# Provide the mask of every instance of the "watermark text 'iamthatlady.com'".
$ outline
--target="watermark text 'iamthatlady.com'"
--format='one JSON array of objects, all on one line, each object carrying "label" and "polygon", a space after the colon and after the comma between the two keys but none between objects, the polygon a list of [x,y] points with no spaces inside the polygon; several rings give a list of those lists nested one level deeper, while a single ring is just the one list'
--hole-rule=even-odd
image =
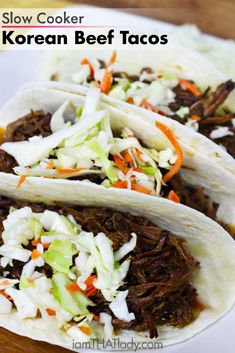
[{"label": "watermark text 'iamthatlady.com'", "polygon": [[124,350],[129,351],[136,352],[139,350],[147,350],[159,349],[163,348],[163,344],[161,341],[155,342],[157,341],[136,341],[132,338],[131,340],[127,341],[123,341],[119,338],[111,338],[113,339],[105,340],[101,340],[93,339],[88,342],[80,342],[73,340],[72,347],[73,350],[89,349],[94,350],[94,349],[103,350]]}]

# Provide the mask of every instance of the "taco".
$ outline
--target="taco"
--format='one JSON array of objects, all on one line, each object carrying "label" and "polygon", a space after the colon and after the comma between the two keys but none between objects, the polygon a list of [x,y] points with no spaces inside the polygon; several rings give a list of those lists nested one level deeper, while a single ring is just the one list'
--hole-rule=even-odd
[{"label": "taco", "polygon": [[[188,144],[193,143],[187,133],[189,127],[200,134],[197,145],[194,145],[196,149],[209,157],[214,159],[235,175],[235,83],[223,74],[208,61],[198,53],[178,45],[166,45],[168,46],[155,49],[133,50],[117,50],[117,52],[105,51],[79,51],[75,54],[60,55],[55,56],[56,63],[47,57],[43,66],[47,66],[47,75],[51,80],[66,81],[87,86],[99,86],[103,93],[114,99],[132,104],[160,114],[165,117],[165,122],[167,126],[175,130],[176,136]],[[128,109],[125,104],[118,103],[124,109]],[[147,113],[143,117],[148,118]],[[178,126],[180,124],[188,128]]]},{"label": "taco", "polygon": [[107,208],[112,200],[108,198],[104,204],[105,208],[99,206],[99,201],[94,194],[91,198],[96,207],[73,206],[62,204],[47,205],[0,197],[0,326],[24,336],[73,349],[73,342],[101,341],[119,337],[121,341],[141,341],[160,340],[165,345],[173,344],[190,338],[214,322],[228,311],[234,303],[235,285],[235,262],[234,258],[235,244],[229,235],[217,224],[197,211],[160,199],[155,208],[147,208],[141,201],[128,207],[122,207],[122,211]]},{"label": "taco", "polygon": [[[159,196],[170,202],[182,203],[201,212],[224,225],[233,235],[234,215],[234,177],[211,159],[204,156],[191,147],[177,140],[169,129],[159,120],[154,127],[148,122],[142,119],[142,110],[126,112],[101,99],[100,92],[97,88],[88,89],[81,87],[52,83],[41,85],[32,85],[24,87],[3,109],[1,115],[1,125],[5,130],[2,144],[0,148],[1,193],[7,196],[12,194],[35,201],[42,199],[70,202],[86,202],[90,195],[96,194],[101,201],[110,198],[118,205],[138,202],[139,197],[154,206],[159,200]],[[195,187],[191,180],[197,180]],[[192,130],[192,140],[195,135]],[[187,175],[193,173],[193,178]]]}]

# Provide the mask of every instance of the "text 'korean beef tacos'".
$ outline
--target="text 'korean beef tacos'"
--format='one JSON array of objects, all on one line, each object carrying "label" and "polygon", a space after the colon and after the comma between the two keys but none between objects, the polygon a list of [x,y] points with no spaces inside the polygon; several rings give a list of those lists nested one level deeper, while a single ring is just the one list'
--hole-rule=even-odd
[{"label": "text 'korean beef tacos'", "polygon": [[99,200],[94,196],[96,207],[70,206],[61,203],[56,205],[35,204],[0,196],[0,326],[22,335],[72,349],[72,341],[86,342],[117,337],[124,341],[132,339],[136,341],[159,339],[166,345],[177,343],[191,337],[207,327],[228,311],[234,303],[235,285],[235,262],[234,258],[235,244],[229,235],[217,224],[200,213],[185,207],[178,213],[178,204],[171,202],[165,210],[161,199],[154,209],[135,204],[131,207],[122,207],[122,212],[107,208],[110,202],[106,199],[106,208],[99,207]]},{"label": "text 'korean beef tacos'", "polygon": [[[113,53],[109,51],[79,51],[65,55],[56,54],[56,63],[45,58],[45,65],[48,71],[47,75],[53,80],[72,82],[85,86],[100,86],[103,93],[115,100],[130,103],[165,116],[165,123],[174,129],[176,136],[186,143],[191,144],[199,151],[213,159],[235,175],[235,97],[234,82],[223,74],[208,61],[198,53],[178,45],[167,45],[166,47],[142,50],[119,50]],[[191,141],[184,126],[198,132],[201,136],[196,141]],[[148,115],[143,116],[147,119]]]},{"label": "text 'korean beef tacos'", "polygon": [[[66,201],[75,203],[82,202],[89,203],[93,193],[102,200],[108,198],[117,202],[132,203],[139,199],[154,204],[159,202],[159,197],[163,198],[166,205],[170,202],[182,203],[203,213],[230,228],[231,232],[234,221],[232,197],[234,192],[234,177],[214,161],[199,153],[189,146],[177,140],[171,130],[160,121],[161,116],[150,112],[157,119],[156,126],[141,118],[142,110],[126,112],[101,99],[100,92],[97,88],[88,89],[81,87],[68,86],[54,83],[42,85],[33,85],[25,87],[3,109],[1,115],[1,124],[4,128],[3,141],[0,149],[1,191],[4,195],[14,195],[18,197],[26,197],[32,200]],[[197,182],[196,186],[190,186],[192,178],[187,178],[189,171]],[[195,132],[191,132],[193,138]]]}]

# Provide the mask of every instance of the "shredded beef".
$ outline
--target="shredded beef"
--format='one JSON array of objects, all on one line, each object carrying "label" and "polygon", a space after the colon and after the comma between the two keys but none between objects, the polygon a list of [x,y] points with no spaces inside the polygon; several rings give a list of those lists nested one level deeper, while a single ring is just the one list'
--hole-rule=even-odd
[{"label": "shredded beef", "polygon": [[215,143],[223,145],[231,156],[235,159],[235,129],[231,120],[235,118],[235,114],[228,112],[223,115],[218,115],[216,111],[224,102],[234,88],[235,84],[231,79],[218,86],[214,92],[210,92],[210,89],[206,90],[204,94],[200,96],[196,96],[188,90],[184,90],[179,84],[173,90],[176,96],[174,102],[169,104],[170,109],[175,112],[183,106],[189,107],[189,113],[183,119],[176,114],[172,114],[171,118],[183,124],[187,122],[189,117],[196,115],[202,119],[198,121],[199,127],[199,132],[211,140],[210,133],[219,126],[228,127],[233,134],[231,135],[216,139],[212,139]]},{"label": "shredded beef", "polygon": [[[216,90],[209,95],[201,101],[199,100],[195,105],[200,103],[201,102],[203,106],[203,117],[205,118],[213,115],[216,111],[224,102],[230,93],[234,88],[235,84],[232,80],[229,80],[219,85]],[[194,106],[192,106],[191,109],[194,109]]]},{"label": "shredded beef", "polygon": [[[233,134],[234,135],[229,135],[219,138],[213,139],[214,142],[225,147],[228,153],[234,158],[235,158],[235,128],[232,124],[227,122],[228,123],[218,125],[221,126],[225,126],[229,127],[229,132],[230,130]],[[199,132],[201,133],[210,139],[210,133],[218,127],[211,124],[212,125],[201,125],[200,123],[199,128]]]},{"label": "shredded beef", "polygon": [[118,80],[115,79],[127,79],[131,82],[139,81],[139,76],[137,75],[130,75],[125,72],[114,72],[113,74],[113,78],[114,84],[118,83]]},{"label": "shredded beef", "polygon": [[175,93],[175,101],[169,104],[170,109],[175,112],[183,106],[189,107],[191,106],[201,98],[199,97],[194,95],[191,91],[183,89],[180,85],[179,83],[177,86],[173,88],[173,92]]},{"label": "shredded beef", "polygon": [[97,314],[104,311],[113,316],[113,324],[116,329],[132,329],[138,331],[149,330],[151,337],[157,337],[157,332],[156,325],[161,325],[165,324],[175,326],[182,327],[191,322],[194,317],[194,306],[196,302],[196,291],[189,283],[193,275],[197,270],[199,265],[187,250],[183,242],[167,231],[162,230],[158,227],[145,219],[111,210],[91,208],[72,208],[65,206],[61,206],[63,213],[72,214],[83,229],[94,233],[103,232],[112,240],[114,250],[116,250],[122,245],[129,241],[131,232],[136,232],[138,236],[137,241],[137,245],[130,258],[131,262],[130,268],[124,285],[122,290],[129,290],[127,301],[129,310],[134,312],[136,319],[128,323],[115,318],[109,308],[109,304],[104,298],[101,291],[91,298],[97,305],[90,309]]},{"label": "shredded beef", "polygon": [[0,149],[0,172],[11,173],[13,173],[13,168],[17,166],[17,163],[15,159],[10,155],[6,152],[4,150]]},{"label": "shredded beef", "polygon": [[4,138],[4,142],[12,142],[23,141],[27,140],[32,137],[41,135],[40,136],[44,137],[48,136],[52,133],[50,127],[51,114],[47,113],[46,115],[42,110],[34,112],[34,111],[23,117],[8,125],[6,131]]},{"label": "shredded beef", "polygon": [[[72,207],[58,204],[49,208],[65,215],[72,214],[85,231],[91,231],[96,235],[100,232],[104,232],[113,243],[113,249],[116,250],[121,246],[129,241],[132,232],[137,232],[137,245],[129,257],[131,261],[129,271],[124,284],[120,289],[129,291],[127,298],[128,309],[135,314],[135,320],[128,323],[117,319],[109,309],[109,304],[105,299],[100,290],[91,298],[96,305],[89,309],[94,313],[106,312],[113,316],[112,323],[116,329],[131,329],[137,331],[149,331],[151,338],[158,336],[156,325],[168,325],[182,327],[190,323],[195,317],[195,312],[197,305],[197,293],[190,283],[192,277],[199,268],[199,264],[190,254],[182,240],[177,238],[169,232],[160,228],[144,218],[122,213],[117,211],[100,208]],[[41,212],[49,206],[29,203],[0,197],[0,220],[2,228],[2,222],[7,216],[10,206],[21,207],[28,205],[36,212]],[[4,270],[10,272],[9,277],[19,279],[24,264],[18,261],[13,261],[13,266],[8,266]],[[52,273],[49,265],[36,269],[51,277]],[[0,269],[1,274],[4,269]]]},{"label": "shredded beef", "polygon": [[180,198],[181,203],[202,213],[216,221],[216,215],[218,207],[218,204],[214,203],[206,194],[205,196],[204,189],[201,187],[189,187],[191,186],[185,184],[179,174],[176,174],[169,182],[169,184],[172,188],[177,194]]}]

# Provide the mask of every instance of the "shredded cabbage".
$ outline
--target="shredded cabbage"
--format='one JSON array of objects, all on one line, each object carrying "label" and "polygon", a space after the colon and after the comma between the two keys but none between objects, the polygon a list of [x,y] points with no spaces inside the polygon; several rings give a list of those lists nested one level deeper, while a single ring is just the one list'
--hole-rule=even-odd
[{"label": "shredded cabbage", "polygon": [[57,239],[53,241],[49,247],[49,249],[45,252],[43,257],[44,257],[45,262],[52,267],[55,272],[65,273],[66,275],[69,271],[72,264],[72,258],[74,254],[73,248],[72,247],[72,243],[69,241],[62,241]]},{"label": "shredded cabbage", "polygon": [[120,291],[117,295],[116,297],[109,305],[110,308],[116,317],[120,320],[121,320],[129,322],[135,319],[135,317],[134,313],[129,313],[126,301],[126,298],[128,294],[128,291]]}]

